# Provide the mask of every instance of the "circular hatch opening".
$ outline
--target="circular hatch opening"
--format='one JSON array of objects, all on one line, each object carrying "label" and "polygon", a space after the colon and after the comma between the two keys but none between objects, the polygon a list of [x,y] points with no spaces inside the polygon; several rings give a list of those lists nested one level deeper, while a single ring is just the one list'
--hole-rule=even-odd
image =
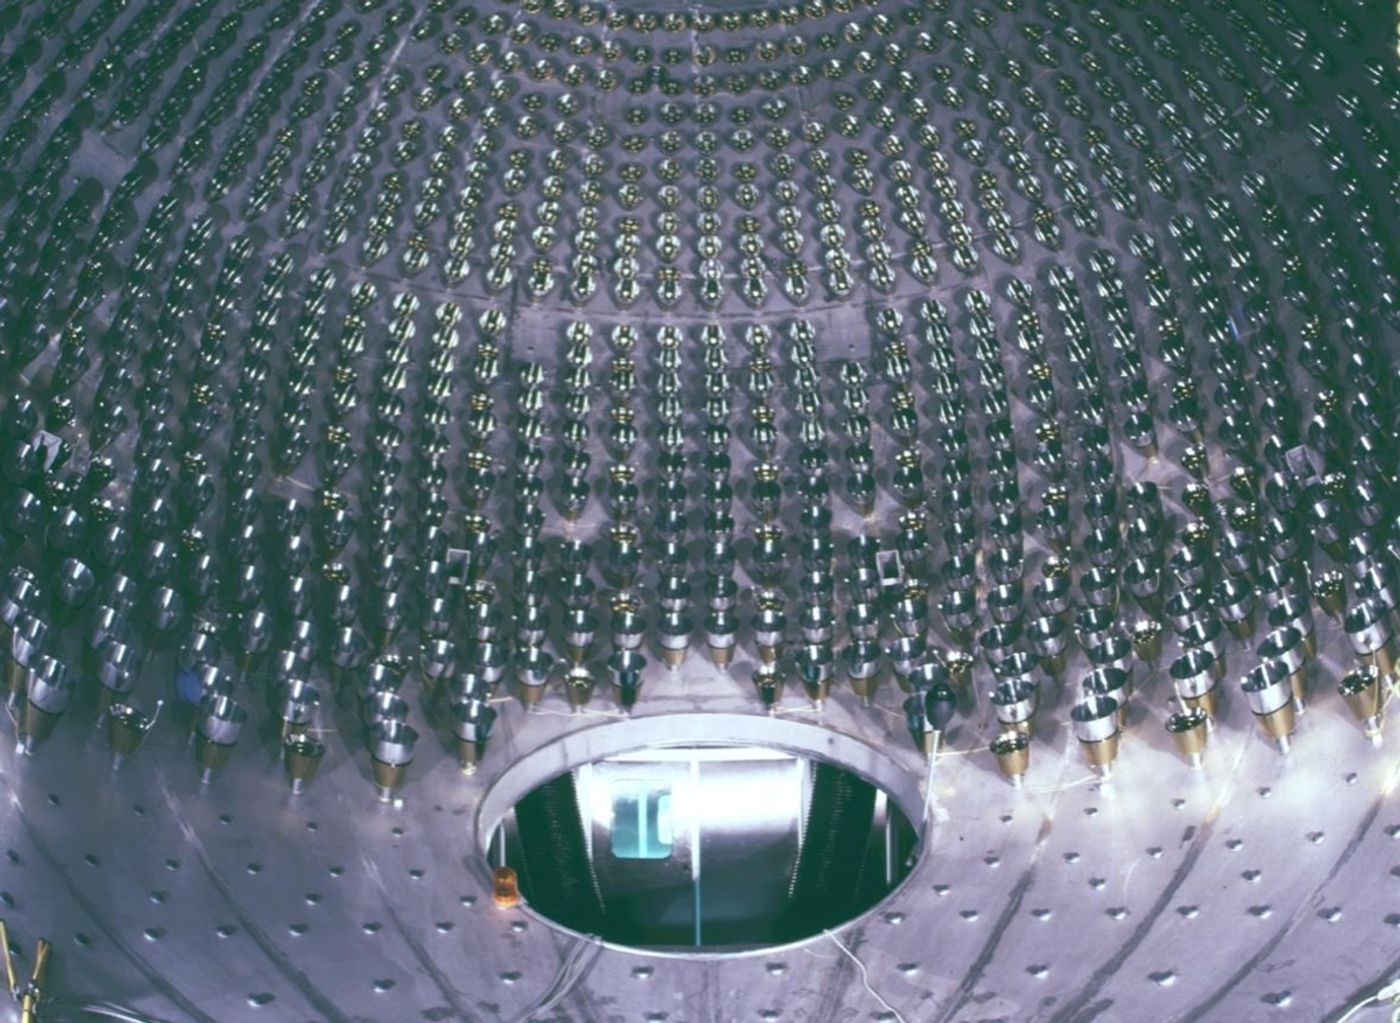
[{"label": "circular hatch opening", "polygon": [[625,946],[660,951],[734,953],[802,940],[859,916],[887,897],[910,873],[920,845],[916,780],[869,745],[819,727],[741,716],[699,714],[659,718],[583,730],[517,761],[487,796],[481,816],[489,863],[515,870],[521,893],[533,911],[564,928]]}]

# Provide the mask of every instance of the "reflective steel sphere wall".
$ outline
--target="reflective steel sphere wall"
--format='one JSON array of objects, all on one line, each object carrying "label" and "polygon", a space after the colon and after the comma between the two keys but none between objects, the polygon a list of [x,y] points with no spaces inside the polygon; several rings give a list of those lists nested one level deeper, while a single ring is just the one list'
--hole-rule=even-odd
[{"label": "reflective steel sphere wall", "polygon": [[[1400,855],[1393,700],[1400,649],[1398,71],[1395,10],[1364,0],[992,0],[622,5],[444,0],[28,0],[0,6],[0,642],[13,742],[0,755],[0,911],[32,1018],[192,1020],[958,1021],[1335,1020],[1393,979]],[[621,950],[492,901],[493,785],[532,756],[560,771],[622,749],[606,730],[641,725],[650,743],[751,742],[834,759],[923,808],[921,861],[877,909],[804,943],[720,958]],[[830,749],[798,739],[793,719],[826,729]]]}]

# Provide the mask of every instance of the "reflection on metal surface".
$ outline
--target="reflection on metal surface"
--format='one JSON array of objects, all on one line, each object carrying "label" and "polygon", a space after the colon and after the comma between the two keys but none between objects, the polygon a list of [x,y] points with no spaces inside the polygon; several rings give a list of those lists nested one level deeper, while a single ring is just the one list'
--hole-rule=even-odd
[{"label": "reflection on metal surface", "polygon": [[[625,754],[582,765],[574,771],[572,789],[585,842],[580,846],[562,834],[552,850],[553,867],[592,875],[602,914],[595,920],[555,917],[570,928],[590,930],[618,944],[665,949],[743,950],[801,938],[861,912],[903,880],[911,865],[917,833],[886,793],[840,769],[776,750],[755,747],[671,746]],[[526,864],[525,897],[544,906],[553,904],[551,859],[522,846],[518,818],[503,823],[505,858]],[[587,863],[563,863],[569,848],[586,849]],[[807,876],[819,870],[823,881],[814,888]],[[840,844],[828,843],[829,833],[839,835]],[[857,808],[844,818],[846,802]]]},{"label": "reflection on metal surface", "polygon": [[[1336,1020],[1387,983],[1397,842],[1393,701],[1400,685],[1400,285],[1393,10],[1378,2],[811,0],[789,5],[667,0],[11,0],[0,4],[0,662],[10,729],[0,747],[0,901],[19,954],[54,939],[44,1012],[100,996],[167,1020],[820,1021]],[[699,802],[725,821],[712,843],[679,815],[707,767],[606,800],[618,828],[601,831],[580,768],[656,746],[693,747],[718,735],[722,745],[776,749],[809,765],[806,814],[727,797]],[[788,855],[800,835],[777,946],[710,957],[748,907],[715,873],[734,857],[772,865]],[[622,865],[659,884],[676,867],[675,952],[602,943]],[[849,877],[882,813],[885,791],[928,851],[876,909]],[[518,830],[521,905],[501,894],[483,851],[503,818]],[[722,792],[781,789],[775,761]],[[735,837],[750,824],[769,839],[753,854]]]}]

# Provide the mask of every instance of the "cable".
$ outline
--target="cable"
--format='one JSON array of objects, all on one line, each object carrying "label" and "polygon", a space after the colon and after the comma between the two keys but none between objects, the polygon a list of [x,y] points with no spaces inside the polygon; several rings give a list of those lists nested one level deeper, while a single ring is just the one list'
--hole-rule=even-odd
[{"label": "cable", "polygon": [[[517,1017],[517,1023],[528,1023],[549,1011],[564,998],[589,971],[604,950],[603,942],[595,935],[586,935],[577,940],[561,963],[560,968],[554,979],[536,1003],[530,1006]],[[587,963],[582,965],[584,956],[590,949],[594,953]]]},{"label": "cable", "polygon": [[1374,994],[1358,1002],[1352,1006],[1337,1019],[1335,1023],[1344,1023],[1365,1008],[1388,1001],[1392,1002],[1394,1007],[1391,1017],[1392,1023],[1400,1023],[1400,977],[1383,987]]},{"label": "cable", "polygon": [[822,932],[855,964],[859,972],[861,982],[867,992],[888,1012],[893,1015],[897,1023],[907,1023],[904,1017],[877,992],[873,988],[869,982],[867,968],[860,958],[848,947],[842,942],[832,930],[827,929]]},{"label": "cable", "polygon": [[1378,996],[1370,996],[1364,1000],[1355,1004],[1342,1015],[1335,1023],[1343,1023],[1366,1007],[1379,1002]]},{"label": "cable", "polygon": [[50,1000],[43,1018],[50,1018],[49,1013],[56,1008],[64,1009],[65,1013],[72,1012],[116,1020],[120,1023],[169,1023],[161,1018],[146,1015],[132,1009],[109,1002],[100,1001],[86,1002],[77,1002],[58,999]]}]

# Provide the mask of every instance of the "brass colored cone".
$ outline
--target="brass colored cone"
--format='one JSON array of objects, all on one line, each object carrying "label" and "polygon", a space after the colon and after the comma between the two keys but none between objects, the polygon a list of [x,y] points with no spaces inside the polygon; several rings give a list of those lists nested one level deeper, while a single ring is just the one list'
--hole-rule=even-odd
[{"label": "brass colored cone", "polygon": [[389,764],[371,756],[371,763],[374,782],[379,791],[381,800],[386,801],[391,799],[394,792],[402,786],[406,776],[407,764]]},{"label": "brass colored cone", "polygon": [[949,674],[950,684],[956,689],[960,690],[966,686],[970,679],[973,662],[972,658],[961,656],[943,658]]},{"label": "brass colored cone", "polygon": [[780,658],[781,648],[774,645],[765,645],[759,644],[758,650],[760,661],[764,664],[775,664]]},{"label": "brass colored cone", "polygon": [[783,685],[782,680],[774,675],[770,677],[759,677],[755,679],[755,687],[760,700],[765,707],[771,712],[775,708],[781,697]]},{"label": "brass colored cone", "polygon": [[209,740],[202,735],[196,733],[195,742],[195,750],[196,760],[206,777],[225,766],[229,759],[233,749],[233,745],[216,743]]},{"label": "brass colored cone", "polygon": [[1147,664],[1155,664],[1160,656],[1163,642],[1161,630],[1155,630],[1150,632],[1134,632],[1131,639],[1134,655],[1141,661]]},{"label": "brass colored cone", "polygon": [[587,659],[588,651],[588,647],[581,647],[570,644],[565,644],[565,657],[572,663],[576,665],[582,665]]},{"label": "brass colored cone", "polygon": [[803,679],[803,688],[808,698],[816,708],[820,710],[829,694],[830,688],[829,679],[814,683]]},{"label": "brass colored cone", "polygon": [[1243,618],[1224,622],[1226,628],[1233,638],[1239,641],[1246,641],[1253,637],[1255,630],[1254,615],[1248,615]]},{"label": "brass colored cone", "polygon": [[576,710],[581,709],[590,701],[594,688],[593,681],[569,681],[565,682],[565,691],[567,700],[570,706]]},{"label": "brass colored cone", "polygon": [[1297,713],[1301,713],[1306,709],[1307,687],[1307,676],[1308,668],[1306,663],[1289,677],[1290,686],[1292,693],[1293,704]]},{"label": "brass colored cone", "polygon": [[1381,675],[1373,666],[1368,665],[1350,673],[1341,680],[1339,690],[1353,715],[1360,722],[1367,737],[1376,745],[1380,745],[1382,739],[1383,711]]},{"label": "brass colored cone", "polygon": [[19,695],[24,693],[26,688],[26,668],[11,657],[6,659],[5,678],[8,692],[12,695]]},{"label": "brass colored cone", "polygon": [[122,757],[128,757],[135,753],[140,746],[146,733],[145,729],[137,727],[124,718],[109,716],[107,720],[107,736],[108,742],[114,753]]},{"label": "brass colored cone", "polygon": [[1349,708],[1358,721],[1365,721],[1379,714],[1381,707],[1381,688],[1379,684],[1379,671],[1363,671],[1352,672],[1341,681],[1340,692]]},{"label": "brass colored cone", "polygon": [[475,773],[479,760],[478,748],[475,741],[456,737],[456,750],[459,763],[464,773],[471,774]]},{"label": "brass colored cone", "polygon": [[1282,706],[1269,713],[1255,715],[1256,721],[1265,734],[1277,744],[1281,752],[1287,753],[1291,747],[1291,736],[1296,725],[1296,710],[1292,702],[1285,702]]},{"label": "brass colored cone", "polygon": [[1143,612],[1154,618],[1160,615],[1162,608],[1162,599],[1160,593],[1152,593],[1140,596],[1134,596],[1133,598]]},{"label": "brass colored cone", "polygon": [[1321,610],[1330,617],[1336,619],[1341,617],[1345,609],[1345,593],[1343,587],[1339,585],[1320,585],[1315,591],[1315,597]]},{"label": "brass colored cone", "polygon": [[937,760],[940,754],[943,743],[943,733],[937,730],[929,729],[922,733],[919,746],[927,759],[932,760]]},{"label": "brass colored cone", "polygon": [[354,688],[355,669],[333,665],[329,669],[329,677],[334,691],[339,694]]},{"label": "brass colored cone", "polygon": [[1030,751],[1029,737],[1019,731],[1002,732],[991,744],[991,751],[996,758],[999,770],[1013,786],[1020,787],[1024,774],[1028,771]]},{"label": "brass colored cone", "polygon": [[518,695],[523,705],[527,708],[537,705],[542,699],[547,686],[543,685],[529,685],[522,682],[518,684]]},{"label": "brass colored cone", "polygon": [[1022,720],[1010,723],[1006,722],[998,722],[999,726],[1007,731],[1020,733],[1024,735],[1029,739],[1034,738],[1034,716]]},{"label": "brass colored cone", "polygon": [[300,793],[315,775],[324,754],[324,746],[319,742],[303,735],[291,738],[284,743],[284,767],[294,793]]},{"label": "brass colored cone", "polygon": [[663,647],[661,652],[663,661],[670,670],[676,670],[684,661],[688,652],[688,647],[681,647],[675,648],[667,647]]},{"label": "brass colored cone", "polygon": [[877,673],[863,678],[850,678],[849,680],[852,690],[859,698],[868,703],[873,699],[879,684],[879,674]]},{"label": "brass colored cone", "polygon": [[728,646],[718,647],[712,645],[708,647],[710,658],[713,664],[722,669],[727,668],[732,662],[734,656],[735,646],[732,644]]},{"label": "brass colored cone", "polygon": [[100,722],[109,712],[113,704],[117,701],[119,696],[124,695],[110,689],[105,686],[99,686],[98,701],[98,718]]},{"label": "brass colored cone", "polygon": [[1307,658],[1310,661],[1316,658],[1318,649],[1317,638],[1315,628],[1303,632],[1302,645]]},{"label": "brass colored cone", "polygon": [[1192,767],[1200,767],[1208,733],[1207,726],[1208,720],[1204,712],[1197,710],[1189,710],[1184,712],[1171,715],[1167,720],[1165,725],[1179,753],[1188,760]]},{"label": "brass colored cone", "polygon": [[36,743],[43,741],[51,734],[59,719],[59,715],[45,711],[31,702],[25,701],[22,718],[24,726],[23,730],[26,741],[26,748],[31,748]]},{"label": "brass colored cone", "polygon": [[1375,667],[1381,676],[1386,677],[1394,676],[1397,672],[1397,666],[1400,666],[1400,642],[1394,636],[1379,649],[1364,658]]},{"label": "brass colored cone", "polygon": [[1212,728],[1218,704],[1218,685],[1214,685],[1203,694],[1195,697],[1178,696],[1184,708],[1189,711],[1199,709],[1207,716],[1207,728]]},{"label": "brass colored cone", "polygon": [[1106,776],[1111,773],[1113,763],[1117,758],[1121,732],[1115,732],[1103,740],[1091,741],[1080,740],[1080,745],[1089,766],[1102,776]]}]

